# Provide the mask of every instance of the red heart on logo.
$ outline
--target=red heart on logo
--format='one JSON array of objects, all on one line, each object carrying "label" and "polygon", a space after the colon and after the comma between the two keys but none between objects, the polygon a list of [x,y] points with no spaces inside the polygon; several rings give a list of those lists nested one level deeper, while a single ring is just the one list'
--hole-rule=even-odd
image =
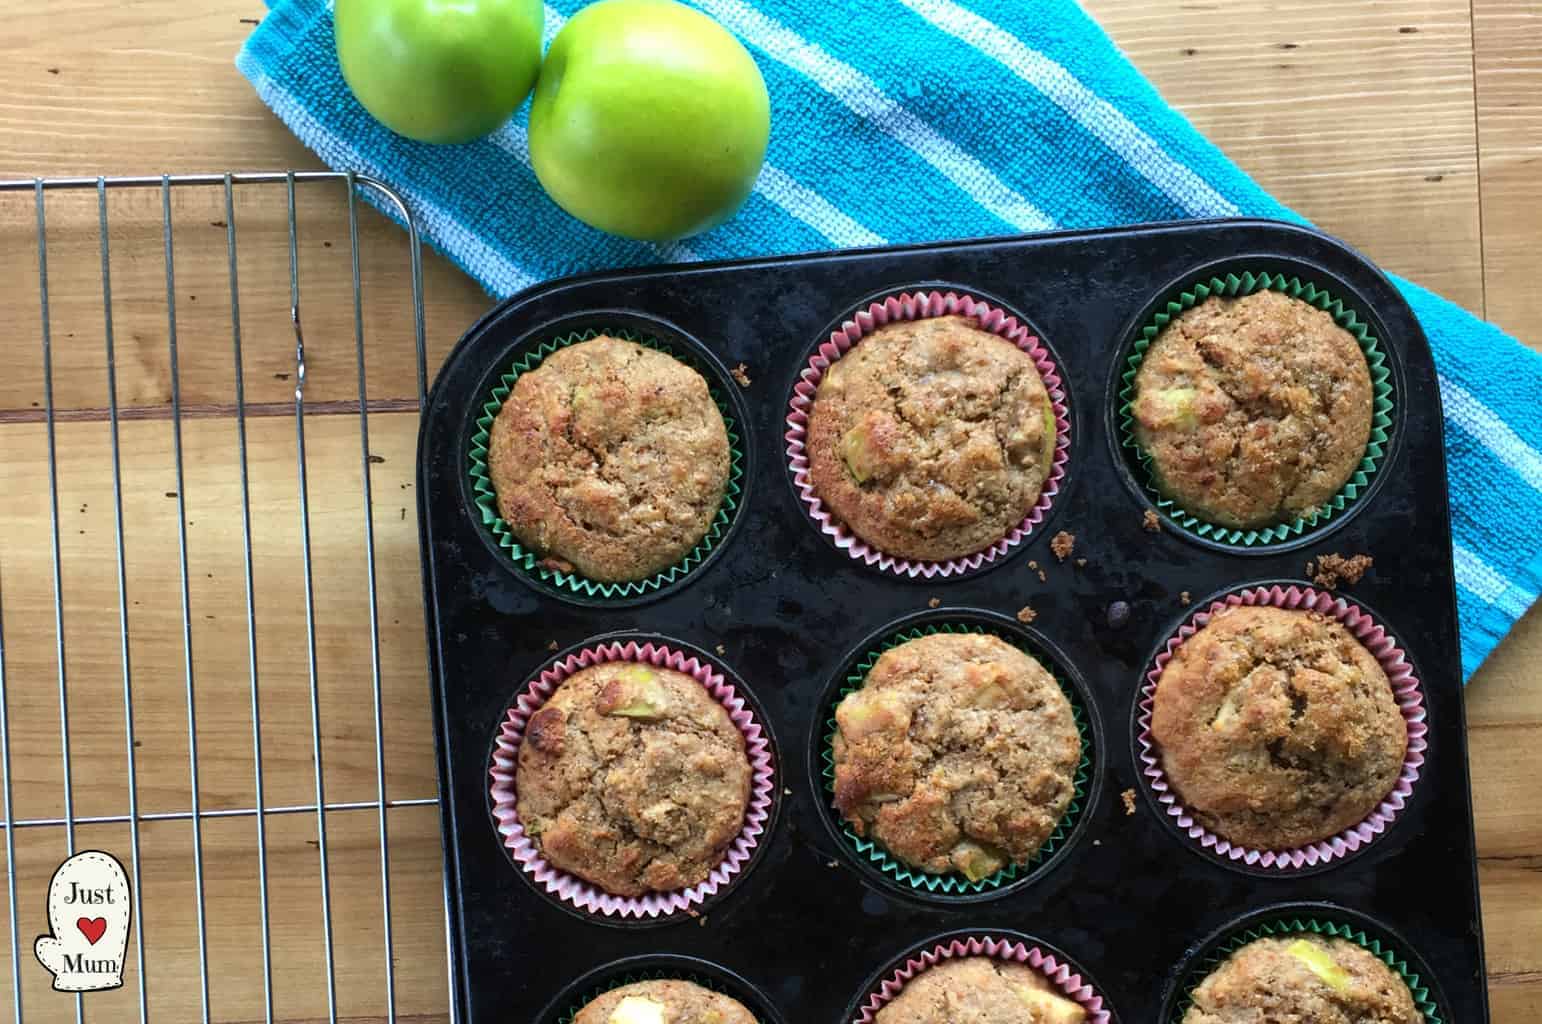
[{"label": "red heart on logo", "polygon": [[107,926],[105,919],[100,917],[92,919],[82,917],[77,920],[76,924],[78,929],[91,945],[96,944],[104,934]]}]

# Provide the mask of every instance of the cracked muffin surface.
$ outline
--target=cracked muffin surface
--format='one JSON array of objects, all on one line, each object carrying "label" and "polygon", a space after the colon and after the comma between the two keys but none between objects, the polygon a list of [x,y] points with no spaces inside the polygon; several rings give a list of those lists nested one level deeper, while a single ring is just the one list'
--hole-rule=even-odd
[{"label": "cracked muffin surface", "polygon": [[526,832],[552,865],[586,880],[614,895],[628,897],[684,888],[706,880],[741,829],[749,801],[752,771],[743,737],[724,707],[691,676],[634,662],[610,662],[583,669],[570,676],[530,718],[519,751],[516,777],[517,811]]},{"label": "cracked muffin surface", "polygon": [[1151,729],[1165,774],[1182,802],[1202,825],[1231,842],[1260,849],[1287,849],[1326,839],[1360,822],[1388,795],[1400,775],[1407,745],[1407,728],[1386,675],[1376,658],[1340,623],[1316,612],[1244,606],[1224,609],[1178,647],[1160,675],[1154,697]]},{"label": "cracked muffin surface", "polygon": [[491,427],[487,461],[499,512],[517,539],[553,565],[601,582],[639,581],[678,562],[707,534],[722,502],[730,468],[730,447],[724,419],[702,375],[667,354],[626,340],[604,335],[558,349],[517,379]]},{"label": "cracked muffin surface", "polygon": [[1424,1019],[1404,981],[1377,956],[1354,942],[1312,934],[1259,938],[1234,952],[1196,987],[1182,1024],[1422,1024]]},{"label": "cracked muffin surface", "polygon": [[1004,538],[1034,508],[1051,468],[1056,439],[1055,418],[1048,393],[1032,358],[1011,342],[983,329],[972,319],[954,316],[890,324],[862,339],[828,368],[817,390],[807,429],[812,487],[833,514],[863,540],[889,555],[922,560],[943,560],[973,554]]},{"label": "cracked muffin surface", "polygon": [[737,1000],[688,981],[669,979],[643,981],[626,985],[605,992],[584,1006],[574,1017],[573,1024],[756,1024],[756,1017]]},{"label": "cracked muffin surface", "polygon": [[1087,1020],[1087,1012],[1079,1003],[1061,994],[1040,972],[1024,964],[981,956],[947,959],[913,977],[875,1016],[877,1024],[1074,1024]]},{"label": "cracked muffin surface", "polygon": [[1048,670],[1027,654],[992,634],[938,634],[911,640],[886,651],[871,668],[862,687],[846,696],[837,707],[833,746],[836,807],[858,835],[874,838],[897,859],[928,873],[960,872],[978,882],[1010,864],[1027,862],[1052,834],[1074,795],[1074,774],[1082,750],[1069,700]]},{"label": "cracked muffin surface", "polygon": [[1294,520],[1332,500],[1359,466],[1369,440],[1373,411],[1373,392],[1368,363],[1355,337],[1337,324],[1329,313],[1282,293],[1266,290],[1238,298],[1213,296],[1176,316],[1154,339],[1137,370],[1132,408],[1136,439],[1150,458],[1157,488],[1196,517],[1231,528],[1257,528]]}]

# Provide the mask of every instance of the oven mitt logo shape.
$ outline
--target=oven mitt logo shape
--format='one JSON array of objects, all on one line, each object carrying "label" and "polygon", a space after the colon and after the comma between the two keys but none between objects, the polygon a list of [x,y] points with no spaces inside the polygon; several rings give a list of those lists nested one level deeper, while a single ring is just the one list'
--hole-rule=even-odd
[{"label": "oven mitt logo shape", "polygon": [[123,963],[131,917],[129,884],[121,863],[109,854],[88,850],[66,860],[55,873],[49,887],[48,906],[51,934],[37,937],[34,953],[41,964],[54,975],[53,989],[69,993],[121,988]]}]

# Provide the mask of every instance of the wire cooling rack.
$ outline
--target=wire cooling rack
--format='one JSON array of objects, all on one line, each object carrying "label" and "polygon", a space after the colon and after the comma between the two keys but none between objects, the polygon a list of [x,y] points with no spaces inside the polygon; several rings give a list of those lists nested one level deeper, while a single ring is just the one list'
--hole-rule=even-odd
[{"label": "wire cooling rack", "polygon": [[[427,371],[420,246],[410,207],[385,185],[356,175],[292,172],[0,181],[0,324],[0,831],[4,831],[7,970],[0,985],[16,1021],[444,1021],[445,932],[417,559],[412,457]],[[121,860],[132,884],[132,922],[121,990],[81,995],[56,992],[32,953],[33,937],[49,930],[44,898],[53,868],[80,849],[103,849]],[[407,227],[404,236],[360,204],[361,198]]]}]

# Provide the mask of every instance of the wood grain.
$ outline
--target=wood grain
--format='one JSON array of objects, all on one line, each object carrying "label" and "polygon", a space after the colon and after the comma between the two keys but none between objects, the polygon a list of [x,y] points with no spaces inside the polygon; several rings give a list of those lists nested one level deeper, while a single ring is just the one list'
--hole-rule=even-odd
[{"label": "wood grain", "polygon": [[1367,251],[1386,268],[1413,277],[1471,309],[1481,310],[1482,292],[1469,0],[1339,4],[1326,0],[1244,0],[1143,3],[1138,0],[1091,0],[1085,5],[1171,102],[1275,196],[1322,227]]},{"label": "wood grain", "polygon": [[[1542,230],[1542,32],[1538,0],[1167,0],[1087,0],[1090,10],[1171,101],[1280,199],[1378,259],[1539,343],[1542,325],[1532,254]],[[179,494],[188,538],[189,629],[203,809],[250,808],[256,795],[239,468],[234,459],[235,374],[224,202],[219,190],[173,193],[179,387],[186,408],[184,483],[177,488],[167,407],[172,387],[160,195],[154,190],[108,197],[121,435],[138,796],[143,811],[187,810],[192,799],[178,528]],[[262,106],[230,61],[265,5],[255,0],[188,5],[169,0],[42,0],[8,13],[0,55],[0,176],[320,167]],[[73,813],[121,814],[128,787],[103,330],[96,195],[50,194],[46,207],[55,408],[68,418],[56,433]],[[300,188],[299,283],[308,356],[307,421],[324,784],[328,801],[374,801],[377,792],[354,323],[347,210],[336,187]],[[293,414],[294,364],[284,190],[243,186],[235,194],[245,397],[264,415],[248,420],[264,797],[269,805],[311,803],[315,794]],[[0,198],[5,370],[0,375],[0,561],[15,816],[40,819],[64,814],[63,775],[34,205],[24,196]],[[371,454],[380,595],[382,722],[387,796],[409,800],[434,794],[412,486],[416,368],[401,234],[372,208],[359,209]],[[1542,1017],[1542,738],[1542,618],[1531,616],[1472,681],[1468,707],[1494,1022],[1518,1024]],[[254,818],[207,820],[202,830],[212,1019],[227,1024],[264,1019]],[[433,808],[403,807],[388,812],[397,1012],[413,1024],[447,1021],[437,819]],[[372,808],[327,815],[339,1019],[380,1022],[386,1011],[378,814]],[[275,1019],[291,1024],[327,1019],[315,816],[267,817]],[[201,1020],[191,824],[149,821],[140,830],[148,998],[154,1022]],[[53,993],[30,955],[49,875],[66,851],[65,829],[16,830],[20,956],[26,1021],[73,1021],[73,1000]],[[425,253],[425,308],[430,369],[488,301],[441,258]],[[137,1020],[137,965],[125,990],[87,997],[87,1020]],[[81,825],[76,841],[129,855],[127,825]],[[0,914],[0,966],[10,964],[9,933]],[[0,1008],[11,1001],[10,973],[0,968]]]},{"label": "wood grain", "polygon": [[1488,290],[1488,316],[1496,323],[1542,349],[1542,290],[1536,283],[1536,246],[1542,235],[1542,203],[1538,197],[1538,182],[1542,180],[1542,45],[1542,3],[1537,0],[1473,0],[1473,22],[1484,236],[1484,269]]}]

